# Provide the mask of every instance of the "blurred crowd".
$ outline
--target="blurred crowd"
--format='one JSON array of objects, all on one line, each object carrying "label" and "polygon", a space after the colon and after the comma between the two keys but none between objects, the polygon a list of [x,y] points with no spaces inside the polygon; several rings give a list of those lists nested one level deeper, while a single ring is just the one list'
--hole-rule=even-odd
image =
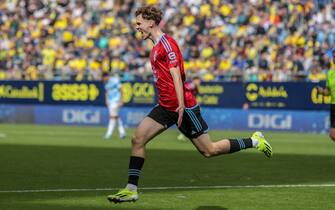
[{"label": "blurred crowd", "polygon": [[335,45],[335,2],[331,0],[161,0],[85,0],[2,0],[0,6],[0,80],[100,80],[103,72],[115,72],[120,74],[123,80],[139,79],[151,80],[151,69],[148,57],[152,46],[151,42],[143,42],[134,28],[134,11],[140,6],[147,4],[157,5],[163,10],[164,16],[161,26],[165,32],[174,37],[179,43],[184,56],[186,73],[190,76],[197,75],[205,81],[310,81],[317,82],[325,79],[327,71],[332,68],[331,52]]}]

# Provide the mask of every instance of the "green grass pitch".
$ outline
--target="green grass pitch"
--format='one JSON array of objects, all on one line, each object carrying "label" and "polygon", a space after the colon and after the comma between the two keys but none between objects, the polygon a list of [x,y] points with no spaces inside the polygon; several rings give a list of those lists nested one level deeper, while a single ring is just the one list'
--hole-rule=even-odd
[{"label": "green grass pitch", "polygon": [[[120,141],[115,134],[111,140],[102,140],[105,127],[47,126],[3,124],[0,127],[0,210],[63,210],[104,210],[108,209],[151,210],[235,210],[253,209],[257,210],[286,209],[335,209],[335,143],[328,139],[327,135],[274,132],[263,132],[274,148],[274,155],[271,160],[255,150],[248,150],[233,154],[206,159],[199,154],[190,142],[177,141],[178,130],[171,129],[154,139],[147,147],[146,161],[140,178],[140,199],[134,203],[112,204],[107,201],[106,196],[114,192],[116,188],[124,187],[127,179],[127,172],[132,129],[127,130],[129,138]],[[232,131],[210,131],[213,139],[251,136],[251,132]]]}]

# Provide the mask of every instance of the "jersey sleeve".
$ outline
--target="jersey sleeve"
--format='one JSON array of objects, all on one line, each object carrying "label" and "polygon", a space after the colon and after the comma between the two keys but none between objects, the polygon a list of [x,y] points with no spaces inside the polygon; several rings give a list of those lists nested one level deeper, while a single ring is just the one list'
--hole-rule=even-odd
[{"label": "jersey sleeve", "polygon": [[167,59],[168,69],[179,66],[179,62],[178,53],[177,53],[179,49],[178,48],[175,44],[167,39],[163,36],[162,39],[162,43],[166,53]]}]

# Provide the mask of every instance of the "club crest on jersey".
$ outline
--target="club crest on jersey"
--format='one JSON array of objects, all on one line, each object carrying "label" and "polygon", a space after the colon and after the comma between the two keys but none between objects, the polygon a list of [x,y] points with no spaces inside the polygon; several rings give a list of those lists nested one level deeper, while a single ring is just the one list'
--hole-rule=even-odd
[{"label": "club crest on jersey", "polygon": [[176,54],[174,52],[170,52],[169,54],[168,52],[168,56],[171,61],[175,60],[176,58]]}]

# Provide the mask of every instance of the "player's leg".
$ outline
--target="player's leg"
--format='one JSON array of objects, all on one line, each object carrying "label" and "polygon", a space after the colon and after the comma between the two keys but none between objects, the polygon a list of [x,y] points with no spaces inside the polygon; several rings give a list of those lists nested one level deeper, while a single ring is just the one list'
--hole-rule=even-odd
[{"label": "player's leg", "polygon": [[118,118],[118,125],[119,135],[121,139],[122,139],[126,137],[126,134],[122,119],[119,117]]},{"label": "player's leg", "polygon": [[158,106],[153,109],[150,113],[140,124],[137,128],[132,139],[132,147],[130,160],[129,164],[128,175],[128,183],[125,189],[119,191],[117,194],[108,196],[108,200],[116,203],[123,202],[134,201],[138,199],[137,188],[139,177],[144,163],[145,153],[145,146],[149,141],[172,125],[173,123],[165,110]]},{"label": "player's leg", "polygon": [[121,118],[119,114],[120,110],[120,108],[122,107],[118,106],[116,112],[117,110],[117,117],[118,115],[117,119],[117,122],[118,126],[119,136],[121,139],[125,138],[126,134],[122,119]]},{"label": "player's leg", "polygon": [[197,137],[192,139],[192,142],[196,147],[200,153],[207,157],[211,157],[219,155],[237,152],[245,149],[252,148],[256,148],[260,151],[264,153],[268,157],[272,157],[272,148],[268,142],[265,139],[261,132],[255,132],[250,138],[230,139],[222,139],[218,141],[213,142],[210,137],[207,133],[202,134]]},{"label": "player's leg", "polygon": [[107,126],[107,131],[104,138],[107,139],[109,139],[112,135],[113,132],[118,118],[118,114],[117,105],[116,103],[110,103],[108,106],[109,117],[108,128]]},{"label": "player's leg", "polygon": [[162,132],[166,129],[163,125],[157,122],[153,119],[149,117],[145,117],[143,121],[140,123],[135,132],[132,138],[132,146],[131,155],[134,156],[141,157],[145,158],[145,146],[149,141]]},{"label": "player's leg", "polygon": [[223,139],[220,141],[216,142],[212,142],[211,138],[210,138],[209,134],[205,133],[204,133],[199,136],[200,137],[192,138],[192,140],[191,140],[194,145],[201,154],[206,157],[211,157],[222,154],[229,153],[230,149],[230,144],[228,139]]},{"label": "player's leg", "polygon": [[222,154],[231,153],[239,151],[244,149],[256,147],[259,150],[263,152],[269,157],[272,155],[272,149],[269,143],[265,139],[261,132],[255,132],[252,136],[248,138],[230,139],[222,139],[218,141],[213,142],[210,137],[207,133],[208,127],[206,122],[202,118],[199,105],[189,109],[185,109],[184,117],[183,119],[182,126],[179,128],[182,133],[192,140],[192,142],[196,147],[200,153],[206,157],[210,157]]},{"label": "player's leg", "polygon": [[132,139],[132,144],[131,155],[129,163],[128,174],[128,183],[126,187],[115,194],[107,197],[109,201],[116,203],[136,201],[138,198],[137,187],[140,174],[144,163],[145,153],[145,145],[153,138],[160,133],[165,130],[165,127],[147,116],[140,124],[137,128]]}]

